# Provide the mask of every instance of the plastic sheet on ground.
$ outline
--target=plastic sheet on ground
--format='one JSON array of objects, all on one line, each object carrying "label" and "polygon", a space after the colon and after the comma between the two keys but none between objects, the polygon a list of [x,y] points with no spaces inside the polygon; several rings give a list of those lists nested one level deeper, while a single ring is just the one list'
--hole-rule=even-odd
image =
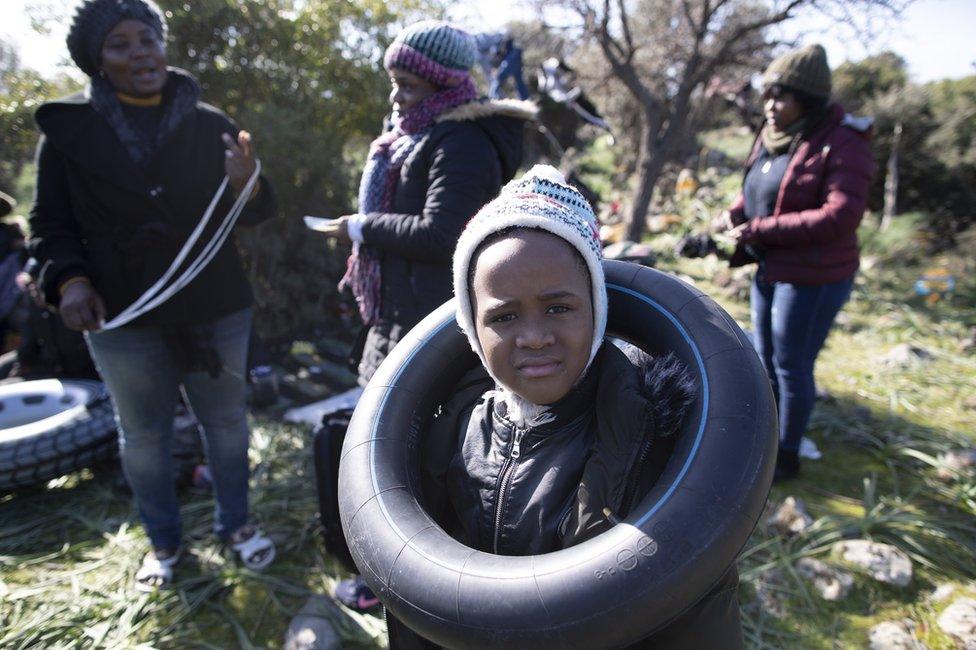
[{"label": "plastic sheet on ground", "polygon": [[363,391],[362,387],[356,387],[323,400],[288,410],[284,413],[283,418],[285,422],[298,423],[307,423],[315,427],[321,424],[325,416],[342,410],[351,409],[355,407]]}]

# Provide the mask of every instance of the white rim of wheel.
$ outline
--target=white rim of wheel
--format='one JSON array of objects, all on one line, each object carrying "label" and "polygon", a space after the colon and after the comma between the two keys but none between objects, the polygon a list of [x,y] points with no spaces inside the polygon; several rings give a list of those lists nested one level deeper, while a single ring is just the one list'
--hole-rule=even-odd
[{"label": "white rim of wheel", "polygon": [[0,439],[7,442],[35,435],[44,431],[54,429],[73,420],[86,410],[93,397],[92,387],[83,384],[53,379],[45,379],[18,383],[0,387]]}]

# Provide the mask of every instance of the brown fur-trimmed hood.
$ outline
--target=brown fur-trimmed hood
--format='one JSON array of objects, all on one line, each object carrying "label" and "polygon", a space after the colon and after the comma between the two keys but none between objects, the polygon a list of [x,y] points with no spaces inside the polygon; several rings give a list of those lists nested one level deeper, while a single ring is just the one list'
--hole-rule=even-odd
[{"label": "brown fur-trimmed hood", "polygon": [[496,116],[508,117],[524,121],[532,121],[537,119],[539,111],[538,107],[534,102],[525,100],[504,99],[500,100],[488,100],[472,101],[445,112],[436,118],[436,122],[453,121],[478,120]]},{"label": "brown fur-trimmed hood", "polygon": [[525,125],[537,119],[539,109],[533,102],[509,99],[503,100],[480,100],[467,103],[445,112],[435,120],[439,125],[446,126],[452,123],[468,124],[472,123],[481,129],[490,139],[499,157],[502,169],[503,183],[512,179],[520,166],[522,159],[522,146]]}]

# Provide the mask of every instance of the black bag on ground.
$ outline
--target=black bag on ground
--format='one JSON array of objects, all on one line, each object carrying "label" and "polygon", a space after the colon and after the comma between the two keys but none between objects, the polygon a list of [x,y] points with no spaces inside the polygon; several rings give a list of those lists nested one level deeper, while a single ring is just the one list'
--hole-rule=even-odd
[{"label": "black bag on ground", "polygon": [[324,415],[321,425],[313,432],[314,440],[314,462],[319,505],[319,514],[324,544],[327,552],[339,560],[348,571],[356,573],[356,569],[343,534],[339,513],[338,498],[338,473],[341,450],[352,412],[349,408]]}]

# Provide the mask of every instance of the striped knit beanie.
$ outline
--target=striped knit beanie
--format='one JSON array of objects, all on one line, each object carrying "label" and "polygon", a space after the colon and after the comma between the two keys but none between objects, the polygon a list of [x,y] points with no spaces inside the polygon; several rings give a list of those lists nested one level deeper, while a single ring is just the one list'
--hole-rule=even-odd
[{"label": "striped knit beanie", "polygon": [[817,43],[787,52],[773,60],[769,65],[763,75],[762,82],[765,88],[778,84],[819,99],[828,99],[831,92],[831,72],[824,48]]},{"label": "striped knit beanie", "polygon": [[498,197],[484,206],[470,221],[461,235],[453,259],[454,292],[457,305],[457,321],[467,337],[472,348],[480,357],[484,366],[488,366],[475,330],[472,300],[469,289],[469,275],[473,256],[484,241],[495,232],[517,228],[544,230],[562,239],[575,249],[585,262],[589,272],[594,319],[594,335],[588,365],[593,359],[602,343],[606,327],[607,313],[607,297],[598,222],[591,206],[577,189],[569,185],[559,171],[549,165],[536,165],[521,178],[512,181],[504,187]]},{"label": "striped knit beanie", "polygon": [[108,33],[123,20],[132,19],[143,22],[155,31],[161,40],[165,40],[167,31],[165,18],[159,7],[151,0],[83,0],[79,5],[74,15],[67,37],[67,47],[74,62],[84,73],[91,77],[98,75],[101,62],[101,50]]},{"label": "striped knit beanie", "polygon": [[395,68],[402,69],[417,75],[439,87],[454,87],[459,85],[470,76],[470,71],[475,59],[475,47],[472,37],[467,33],[443,21],[428,20],[416,23],[402,30],[387,49],[384,58],[384,67],[388,70]]}]

